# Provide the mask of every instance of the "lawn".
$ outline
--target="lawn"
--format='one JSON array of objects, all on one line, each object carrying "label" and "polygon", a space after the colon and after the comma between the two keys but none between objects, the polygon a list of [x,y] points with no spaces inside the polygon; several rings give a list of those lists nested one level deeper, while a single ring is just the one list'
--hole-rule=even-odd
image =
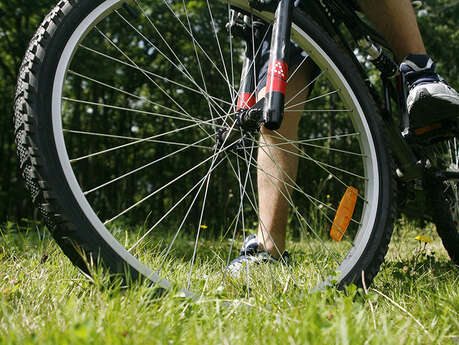
[{"label": "lawn", "polygon": [[[129,288],[123,288],[112,282],[101,272],[96,272],[93,280],[81,274],[60,251],[42,227],[27,231],[16,231],[14,225],[2,228],[0,240],[0,344],[213,344],[459,344],[459,269],[451,264],[432,225],[423,230],[405,221],[397,224],[386,261],[374,282],[367,292],[352,286],[345,292],[329,289],[309,294],[280,273],[276,283],[263,274],[254,277],[249,298],[246,293],[222,290],[211,279],[202,298],[193,301],[183,298],[172,292],[160,297],[145,285],[137,284]],[[304,266],[295,262],[295,253],[301,252],[301,244],[297,244],[292,251],[294,262],[291,267],[297,277],[303,274]],[[170,270],[169,275],[180,280],[182,269],[172,263],[165,268]],[[426,243],[415,239],[418,234],[432,238],[434,242]],[[208,267],[203,263],[196,269],[204,275]]]}]

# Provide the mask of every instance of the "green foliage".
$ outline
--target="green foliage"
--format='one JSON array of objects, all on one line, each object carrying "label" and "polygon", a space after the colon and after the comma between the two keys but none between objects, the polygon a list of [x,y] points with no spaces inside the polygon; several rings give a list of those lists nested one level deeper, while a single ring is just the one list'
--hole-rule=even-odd
[{"label": "green foliage", "polygon": [[425,0],[423,9],[418,12],[418,19],[427,51],[438,65],[438,71],[442,76],[446,80],[457,89],[459,86],[459,74],[458,67],[459,46],[457,43],[459,40],[459,2],[452,0]]}]

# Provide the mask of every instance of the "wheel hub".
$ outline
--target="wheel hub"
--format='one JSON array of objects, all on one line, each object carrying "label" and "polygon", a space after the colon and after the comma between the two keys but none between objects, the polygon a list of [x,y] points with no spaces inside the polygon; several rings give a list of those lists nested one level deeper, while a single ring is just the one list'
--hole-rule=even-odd
[{"label": "wheel hub", "polygon": [[249,145],[248,141],[250,136],[256,134],[259,130],[262,124],[261,117],[262,119],[263,99],[249,109],[241,109],[236,115],[236,119],[234,124],[228,128],[221,129],[217,133],[217,139],[216,144],[218,149],[231,147],[232,150],[241,150]]}]

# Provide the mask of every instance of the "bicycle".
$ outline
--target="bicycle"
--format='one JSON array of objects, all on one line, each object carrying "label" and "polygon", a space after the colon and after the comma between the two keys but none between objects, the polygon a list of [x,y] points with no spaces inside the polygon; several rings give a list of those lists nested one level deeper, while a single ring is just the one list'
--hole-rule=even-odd
[{"label": "bicycle", "polygon": [[[456,182],[459,176],[457,140],[457,123],[442,123],[421,136],[411,132],[406,111],[404,85],[384,41],[351,10],[334,1],[304,0],[302,6],[288,9],[288,0],[280,2],[291,14],[291,22],[273,14],[279,2],[263,3],[258,1],[184,2],[137,0],[62,0],[44,21],[30,44],[20,71],[17,88],[14,119],[18,155],[23,174],[32,197],[57,243],[76,266],[88,273],[92,262],[99,263],[128,280],[147,279],[162,289],[170,289],[173,275],[163,268],[174,264],[170,258],[183,232],[191,250],[183,255],[189,262],[185,294],[192,296],[202,285],[203,278],[193,279],[197,260],[219,268],[223,280],[227,279],[226,267],[235,250],[234,242],[246,236],[246,229],[257,226],[256,150],[270,151],[257,139],[261,122],[275,130],[284,116],[280,113],[268,119],[263,111],[264,101],[255,102],[257,58],[261,43],[275,20],[284,31],[274,33],[281,44],[291,38],[307,55],[300,64],[313,62],[320,70],[313,79],[314,88],[305,105],[298,140],[280,143],[294,146],[301,163],[296,181],[281,181],[294,191],[292,195],[284,195],[293,208],[290,224],[307,243],[312,271],[309,286],[335,283],[339,288],[351,283],[362,284],[362,270],[367,284],[373,280],[386,254],[398,208],[425,193],[432,219],[452,260],[458,263],[458,198]],[[353,52],[357,47],[361,55],[372,55],[372,61],[381,72],[382,88],[378,91]],[[222,249],[207,250],[202,257],[198,256],[199,241],[210,230],[220,235]],[[344,213],[339,204],[347,200],[349,193],[356,196],[351,214]],[[277,102],[283,102],[273,88],[271,112],[283,112]],[[126,228],[139,230],[139,238],[131,239]],[[339,235],[331,242],[329,232],[333,228]],[[296,106],[286,102],[285,114]],[[349,223],[337,223],[337,214]],[[159,237],[160,232],[170,233],[166,239]],[[405,191],[396,196],[396,189]],[[401,121],[402,131],[395,123]]]}]

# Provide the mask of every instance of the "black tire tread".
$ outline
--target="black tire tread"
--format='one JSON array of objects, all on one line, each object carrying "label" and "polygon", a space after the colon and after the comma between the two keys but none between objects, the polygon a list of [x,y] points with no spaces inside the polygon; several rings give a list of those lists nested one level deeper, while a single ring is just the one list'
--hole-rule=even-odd
[{"label": "black tire tread", "polygon": [[15,139],[19,164],[22,175],[33,202],[39,211],[52,235],[63,251],[76,266],[88,273],[89,269],[86,258],[81,253],[91,253],[90,247],[86,245],[85,240],[79,236],[74,226],[67,221],[56,202],[55,193],[50,187],[48,182],[50,178],[39,147],[36,143],[36,133],[39,129],[37,118],[38,114],[35,108],[35,102],[38,92],[39,65],[43,63],[48,45],[57,28],[68,13],[78,6],[78,2],[73,0],[61,0],[42,22],[36,33],[30,42],[20,69],[16,89],[13,121]]}]

